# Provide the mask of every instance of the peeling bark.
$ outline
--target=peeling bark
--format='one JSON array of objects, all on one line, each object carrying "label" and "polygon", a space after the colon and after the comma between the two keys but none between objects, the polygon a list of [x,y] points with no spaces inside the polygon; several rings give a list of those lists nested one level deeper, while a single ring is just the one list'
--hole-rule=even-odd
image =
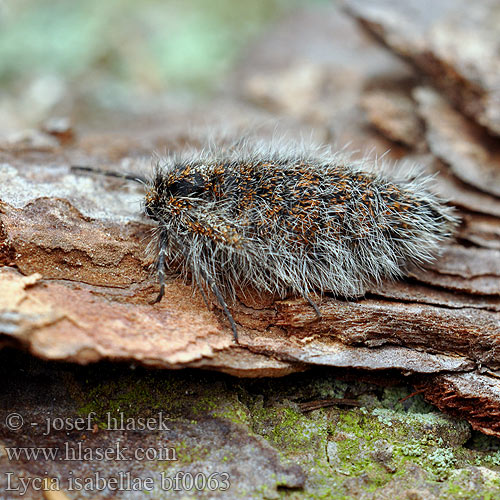
[{"label": "peeling bark", "polygon": [[[201,111],[187,110],[168,116],[175,125],[162,130],[115,131],[112,135],[73,134],[70,142],[39,131],[1,144],[0,154],[0,341],[5,345],[17,345],[41,357],[85,364],[103,359],[132,361],[151,366],[177,369],[187,367],[207,368],[245,377],[281,376],[316,365],[371,370],[395,369],[407,374],[420,374],[425,395],[443,410],[465,417],[482,432],[500,436],[498,424],[498,379],[490,373],[500,369],[500,207],[497,157],[488,156],[483,134],[471,134],[466,119],[428,90],[411,93],[412,81],[420,87],[419,75],[360,31],[346,15],[328,18],[318,30],[313,18],[292,19],[254,48],[249,64],[235,73],[228,83],[230,97],[220,97]],[[305,301],[292,297],[281,300],[247,291],[231,307],[240,330],[240,344],[235,346],[223,313],[215,306],[208,311],[198,293],[173,275],[168,278],[164,301],[151,306],[158,288],[144,253],[152,224],[140,215],[141,188],[120,181],[72,174],[71,164],[103,165],[110,169],[144,173],[150,151],[167,144],[174,150],[202,142],[198,133],[188,133],[189,116],[199,123],[228,109],[223,125],[236,135],[268,110],[294,138],[300,138],[301,126],[313,126],[319,140],[347,142],[380,152],[391,149],[386,158],[421,157],[427,147],[430,169],[438,170],[435,189],[457,206],[463,221],[455,242],[448,245],[438,262],[413,272],[405,281],[383,283],[358,301],[341,301],[325,294],[321,300],[321,321]],[[483,110],[473,111],[478,94],[465,87],[459,95],[472,99],[466,113],[496,131],[497,123]],[[403,108],[403,120],[393,120],[381,110],[389,88],[403,99],[392,115]],[[298,22],[306,25],[308,43],[292,44]],[[285,52],[294,64],[286,74],[277,62]],[[368,116],[360,110],[368,88],[372,93]],[[305,73],[314,75],[292,89],[292,82]],[[258,135],[270,137],[273,125],[257,130]],[[459,148],[465,136],[470,147],[465,153]],[[307,94],[306,108],[293,104]],[[453,89],[465,84],[463,79],[453,79]],[[499,147],[498,138],[487,139]],[[310,57],[307,68],[300,62]],[[262,108],[258,112],[247,100]]]}]

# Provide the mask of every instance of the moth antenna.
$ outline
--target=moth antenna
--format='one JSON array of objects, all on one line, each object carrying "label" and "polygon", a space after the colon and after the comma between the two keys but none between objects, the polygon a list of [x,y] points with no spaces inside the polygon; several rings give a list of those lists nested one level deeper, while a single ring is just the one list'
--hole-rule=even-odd
[{"label": "moth antenna", "polygon": [[136,182],[146,186],[148,180],[144,177],[138,175],[128,174],[113,171],[105,170],[93,167],[85,166],[73,165],[70,167],[71,171],[92,173],[105,176],[119,178]]}]

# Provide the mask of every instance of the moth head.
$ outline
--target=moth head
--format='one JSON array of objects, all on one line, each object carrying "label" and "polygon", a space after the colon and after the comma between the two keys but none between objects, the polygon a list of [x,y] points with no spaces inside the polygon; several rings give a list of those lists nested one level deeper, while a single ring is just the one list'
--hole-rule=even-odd
[{"label": "moth head", "polygon": [[206,188],[203,176],[196,169],[187,169],[183,167],[183,172],[175,171],[169,174],[165,174],[159,169],[150,188],[146,194],[144,203],[145,215],[155,220],[159,220],[169,215],[177,215],[182,211],[190,208],[195,199],[202,198]]},{"label": "moth head", "polygon": [[182,170],[181,172],[176,172],[167,178],[163,183],[162,190],[168,197],[181,199],[184,198],[195,198],[202,194],[205,189],[205,181],[203,177],[197,169],[188,167],[181,166]]},{"label": "moth head", "polygon": [[144,210],[145,215],[150,218],[154,220],[159,220],[159,213],[160,203],[158,193],[154,189],[150,189],[145,195]]}]

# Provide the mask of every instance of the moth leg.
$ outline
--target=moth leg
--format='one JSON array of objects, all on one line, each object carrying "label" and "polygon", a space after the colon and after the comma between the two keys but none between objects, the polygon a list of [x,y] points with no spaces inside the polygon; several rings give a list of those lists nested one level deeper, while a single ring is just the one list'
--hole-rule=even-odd
[{"label": "moth leg", "polygon": [[[219,288],[211,277],[204,269],[200,267],[199,271],[203,280],[206,282],[216,297],[224,312],[230,324],[235,342],[238,343],[238,336],[236,324],[228,308],[225,300]],[[191,266],[191,271],[201,292],[207,308],[209,309],[208,299],[205,293],[195,270]],[[189,255],[185,248],[178,243],[179,248],[185,259],[189,262]]]},{"label": "moth leg", "polygon": [[[211,241],[219,245],[235,248],[241,247],[242,241],[242,236],[240,235],[232,222],[224,218],[207,217],[205,213],[190,213],[190,220],[186,224],[188,231],[192,234],[202,238],[206,241]],[[202,288],[198,282],[200,277],[206,283],[217,299],[225,314],[230,324],[235,342],[238,342],[238,337],[236,324],[228,308],[223,295],[214,280],[206,270],[198,263],[193,264],[193,259],[190,255],[184,242],[175,240],[188,265],[198,285],[204,294]],[[195,276],[198,272],[199,276]],[[206,303],[208,302],[204,296]]]},{"label": "moth leg", "polygon": [[195,272],[193,275],[195,279],[196,284],[201,294],[207,309],[210,309],[210,304],[209,306],[208,298]]},{"label": "moth leg", "polygon": [[313,308],[315,312],[318,319],[322,319],[322,315],[318,306],[307,294],[302,295]]},{"label": "moth leg", "polygon": [[230,312],[225,301],[224,297],[212,278],[202,269],[200,270],[202,277],[210,287],[224,311],[225,314],[230,324],[233,333],[233,337],[236,343],[238,343],[238,336],[236,324],[231,313]]},{"label": "moth leg", "polygon": [[160,284],[160,291],[158,295],[154,301],[150,302],[150,304],[154,304],[160,302],[164,296],[165,288],[165,259],[167,244],[167,233],[163,230],[160,237],[159,250],[159,254],[157,264],[158,279]]}]

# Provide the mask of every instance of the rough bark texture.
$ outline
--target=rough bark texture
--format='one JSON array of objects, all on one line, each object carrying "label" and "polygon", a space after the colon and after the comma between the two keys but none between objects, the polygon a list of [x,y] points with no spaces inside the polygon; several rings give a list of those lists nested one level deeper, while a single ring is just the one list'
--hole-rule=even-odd
[{"label": "rough bark texture", "polygon": [[[384,379],[385,373],[411,375],[422,395],[446,413],[468,420],[474,430],[500,437],[500,407],[498,374],[500,367],[500,145],[500,123],[493,67],[499,67],[498,50],[489,68],[482,64],[473,71],[461,56],[463,26],[443,6],[431,26],[421,2],[379,1],[348,1],[348,11],[421,70],[415,70],[372,39],[345,14],[333,7],[303,12],[281,23],[245,55],[245,63],[228,79],[220,96],[196,109],[165,110],[168,121],[157,119],[157,125],[104,133],[73,130],[62,135],[43,130],[4,140],[0,146],[0,337],[2,345],[25,349],[40,358],[86,364],[103,360],[125,361],[161,368],[204,368],[242,377],[279,377],[320,365],[340,369],[358,378],[357,369],[376,371],[375,379]],[[342,301],[326,295],[321,298],[321,321],[306,302],[293,296],[282,301],[247,290],[231,308],[240,332],[240,345],[234,344],[226,320],[217,306],[208,311],[200,295],[174,275],[168,278],[164,300],[150,305],[158,290],[144,251],[153,224],[141,216],[141,188],[119,180],[72,174],[70,165],[83,164],[130,172],[147,172],[150,151],[201,145],[208,134],[198,125],[213,121],[232,139],[258,123],[267,123],[255,132],[263,138],[273,134],[276,119],[290,138],[312,129],[315,139],[378,153],[419,162],[436,175],[435,189],[456,206],[463,224],[437,263],[415,271],[404,281],[383,283],[358,301]],[[203,462],[218,461],[225,452],[216,442],[228,433],[248,445],[248,453],[268,462],[266,466],[253,461],[248,474],[266,470],[258,485],[243,482],[246,472],[234,473],[240,495],[263,488],[271,497],[280,488],[302,488],[306,482],[301,469],[280,463],[276,451],[260,438],[249,438],[238,425],[245,425],[264,436],[261,420],[251,423],[240,415],[230,429],[203,427],[178,431],[190,435],[190,448],[202,434],[220,454]],[[482,14],[467,20],[467,32],[478,34],[475,43],[493,56],[490,37],[480,24],[495,4],[483,2],[469,6]],[[338,446],[328,438],[323,442],[326,462],[334,464]],[[378,463],[390,469],[383,445],[378,444]],[[380,498],[390,497],[400,484],[393,483]],[[443,93],[425,86],[426,74]],[[349,493],[365,498],[353,481]],[[309,491],[321,492],[316,475]],[[419,492],[432,488],[423,480]],[[480,482],[484,471],[473,470]],[[462,445],[471,433],[459,438]]]}]

